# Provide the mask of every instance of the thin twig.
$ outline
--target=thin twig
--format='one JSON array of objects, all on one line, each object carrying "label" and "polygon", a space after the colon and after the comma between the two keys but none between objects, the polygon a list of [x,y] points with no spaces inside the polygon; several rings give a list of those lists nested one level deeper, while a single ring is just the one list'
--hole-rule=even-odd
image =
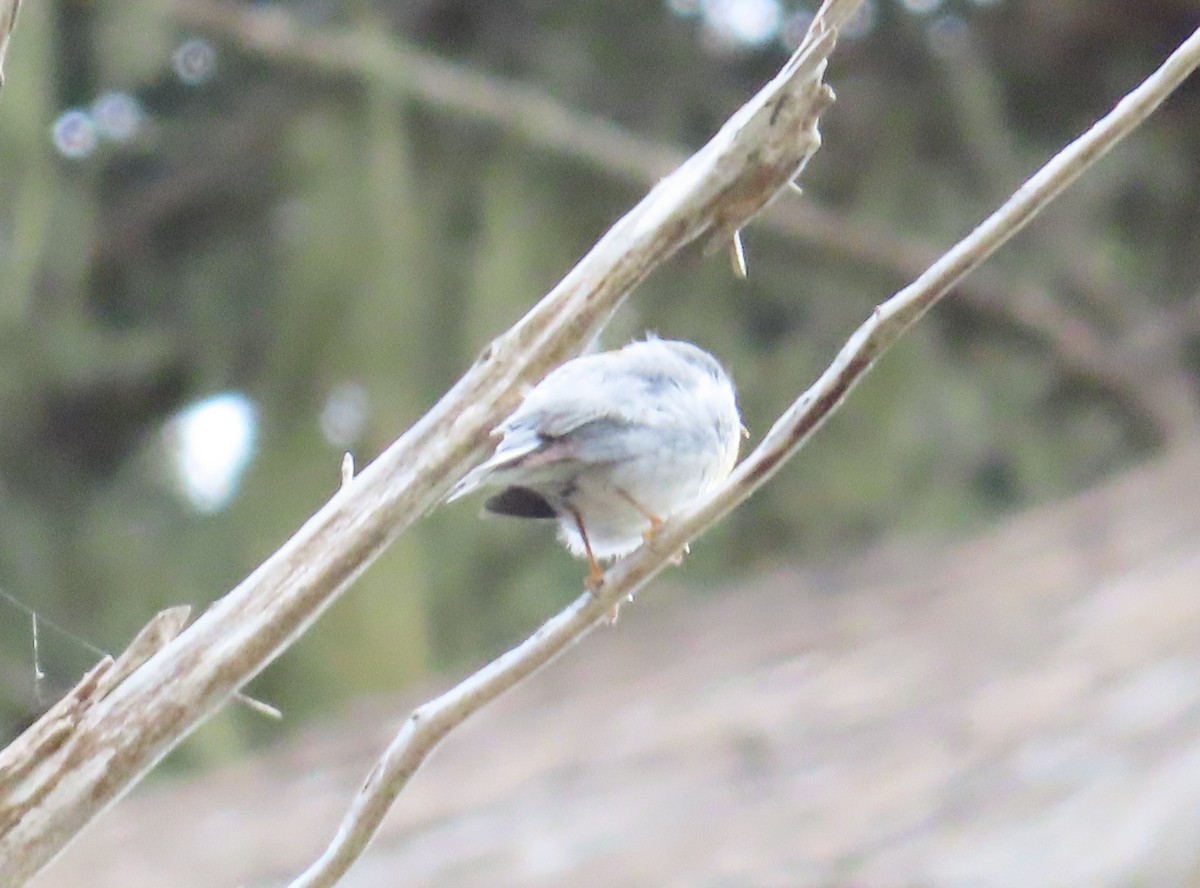
[{"label": "thin twig", "polygon": [[596,595],[585,594],[545,624],[529,639],[412,713],[370,773],[326,851],[292,883],[291,888],[330,888],[363,852],[395,798],[442,738],[476,711],[528,677],[605,620],[611,608],[635,594],[671,562],[673,554],[723,518],[769,479],[814,434],[876,360],[960,280],[1027,224],[1065,188],[1138,125],[1200,64],[1200,29],[1151,76],[1127,96],[1109,114],[1052,159],[993,214],[913,282],[878,307],[869,319],[854,333],[825,373],[783,414],[756,449],[737,468],[722,488],[662,526],[651,548],[645,546],[611,567]]}]

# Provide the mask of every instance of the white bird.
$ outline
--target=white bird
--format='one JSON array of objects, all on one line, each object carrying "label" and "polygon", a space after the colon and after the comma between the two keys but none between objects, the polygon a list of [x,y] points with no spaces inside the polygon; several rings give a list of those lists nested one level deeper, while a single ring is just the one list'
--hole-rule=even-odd
[{"label": "white bird", "polygon": [[484,487],[504,487],[484,503],[486,511],[511,517],[557,520],[560,539],[574,555],[589,560],[588,588],[597,589],[604,574],[597,561],[624,555],[651,538],[662,522],[727,477],[736,462],[742,428],[731,379],[716,359],[692,343],[650,337],[614,351],[582,356],[560,366],[529,391],[515,411],[492,432],[501,438],[493,455],[465,476],[447,497],[450,502]]}]

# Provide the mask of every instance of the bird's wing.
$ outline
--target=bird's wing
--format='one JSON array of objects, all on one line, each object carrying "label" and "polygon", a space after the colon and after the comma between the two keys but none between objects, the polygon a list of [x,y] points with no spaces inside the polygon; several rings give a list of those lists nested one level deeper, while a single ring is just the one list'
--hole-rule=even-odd
[{"label": "bird's wing", "polygon": [[447,501],[458,499],[487,484],[519,484],[505,470],[548,465],[566,457],[587,462],[603,462],[620,456],[611,445],[614,433],[653,423],[660,395],[654,381],[641,374],[630,373],[623,362],[612,352],[585,356],[560,366],[529,392],[515,411],[494,432],[502,437],[493,455],[466,475],[451,492]]},{"label": "bird's wing", "polygon": [[549,375],[528,394],[520,406],[498,430],[507,436],[511,433],[520,441],[522,432],[530,431],[544,439],[561,438],[585,425],[599,421],[630,425],[646,421],[655,399],[652,381],[643,374],[631,373],[619,353],[610,352],[586,356],[563,365]]},{"label": "bird's wing", "polygon": [[447,496],[446,502],[452,502],[473,492],[493,480],[492,475],[514,465],[527,456],[539,450],[543,445],[536,435],[525,434],[513,435],[506,432],[492,456],[476,467],[463,477]]},{"label": "bird's wing", "polygon": [[555,409],[553,399],[544,399],[544,408],[531,408],[528,399],[534,395],[532,391],[524,403],[492,433],[502,436],[492,455],[466,475],[453,489],[447,497],[448,503],[469,494],[486,485],[501,485],[514,483],[514,479],[507,473],[520,467],[530,467],[534,462],[546,465],[570,455],[572,445],[563,437],[582,425],[598,418],[594,409],[589,408],[587,413]]}]

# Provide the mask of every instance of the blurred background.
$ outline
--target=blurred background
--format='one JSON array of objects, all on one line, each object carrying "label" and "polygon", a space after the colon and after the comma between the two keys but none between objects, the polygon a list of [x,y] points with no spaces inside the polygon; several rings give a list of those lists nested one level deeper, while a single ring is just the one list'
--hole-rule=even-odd
[{"label": "blurred background", "polygon": [[[0,587],[14,601],[0,601],[0,732],[9,739],[96,659],[79,640],[118,651],[156,610],[182,602],[202,608],[245,576],[335,491],[344,450],[363,466],[425,411],[490,341],[547,291],[612,223],[781,67],[816,6],[796,0],[682,0],[594,3],[553,0],[360,0],[246,4],[193,0],[30,0],[20,12],[0,101]],[[1094,485],[1147,458],[1185,448],[1200,429],[1200,151],[1200,87],[1192,82],[893,351],[798,459],[694,550],[670,581],[702,597],[785,565],[844,565],[883,545],[939,546]],[[1160,63],[1200,19],[1188,0],[870,0],[836,51],[828,77],[839,98],[822,122],[824,145],[803,176],[804,196],[787,195],[744,235],[750,278],[735,280],[726,257],[690,249],[652,276],[608,328],[606,346],[652,331],[695,341],[721,358],[735,377],[752,444],[823,368],[870,309],[912,278]],[[371,693],[398,691],[437,673],[459,674],[515,642],[578,592],[583,571],[540,525],[476,520],[477,503],[457,503],[422,520],[297,644],[248,689],[287,713],[282,725],[233,706],[172,756],[177,769],[228,759]],[[21,604],[42,614],[36,682],[30,617]]]}]

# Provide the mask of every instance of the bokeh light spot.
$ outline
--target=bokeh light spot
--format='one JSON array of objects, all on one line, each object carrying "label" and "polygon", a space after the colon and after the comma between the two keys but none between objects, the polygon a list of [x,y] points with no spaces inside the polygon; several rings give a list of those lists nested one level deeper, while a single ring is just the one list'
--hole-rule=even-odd
[{"label": "bokeh light spot", "polygon": [[178,487],[183,496],[198,512],[213,513],[226,506],[236,492],[240,480],[254,453],[257,438],[258,412],[252,401],[241,393],[227,392],[205,399],[185,408],[168,421],[163,432]]},{"label": "bokeh light spot", "polygon": [[779,0],[706,0],[701,10],[707,35],[717,46],[728,49],[753,48],[762,46],[779,37],[783,16]]},{"label": "bokeh light spot", "polygon": [[135,98],[127,93],[119,91],[111,91],[100,96],[91,106],[91,117],[100,136],[114,142],[126,142],[133,138],[140,128],[143,116],[141,106]]},{"label": "bokeh light spot", "polygon": [[204,84],[214,76],[216,68],[216,51],[211,42],[202,38],[191,38],[178,47],[172,57],[172,66],[176,74],[183,83],[189,86],[198,86]]},{"label": "bokeh light spot", "polygon": [[939,9],[942,4],[942,0],[900,0],[901,6],[910,13],[917,15],[927,15]]},{"label": "bokeh light spot", "polygon": [[334,388],[327,397],[320,414],[320,427],[323,435],[327,442],[337,449],[349,448],[358,441],[365,427],[369,414],[369,399],[366,389],[358,382],[346,382]]},{"label": "bokeh light spot", "polygon": [[52,126],[52,141],[56,149],[62,156],[74,160],[86,158],[96,149],[98,138],[95,122],[88,113],[79,109],[72,109],[61,114]]},{"label": "bokeh light spot", "polygon": [[876,25],[878,13],[875,0],[865,0],[846,23],[841,31],[841,37],[848,41],[852,41],[862,39],[871,33]]}]

